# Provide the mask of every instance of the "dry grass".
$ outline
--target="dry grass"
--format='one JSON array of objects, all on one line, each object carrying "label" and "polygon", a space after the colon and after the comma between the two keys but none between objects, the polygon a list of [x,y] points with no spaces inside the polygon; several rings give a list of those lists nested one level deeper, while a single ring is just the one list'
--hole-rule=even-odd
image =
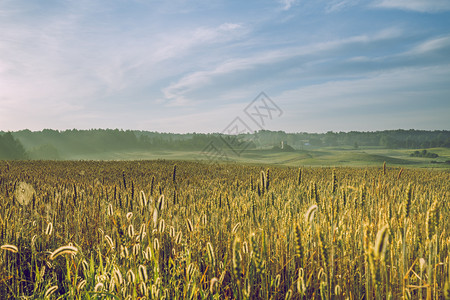
[{"label": "dry grass", "polygon": [[378,168],[279,168],[229,164],[217,165],[188,162],[153,161],[149,162],[20,162],[0,163],[0,298],[59,299],[369,299],[407,298],[420,299],[443,299],[449,292],[450,263],[449,258],[449,189],[450,176],[449,172],[412,169],[393,169],[383,165]]}]

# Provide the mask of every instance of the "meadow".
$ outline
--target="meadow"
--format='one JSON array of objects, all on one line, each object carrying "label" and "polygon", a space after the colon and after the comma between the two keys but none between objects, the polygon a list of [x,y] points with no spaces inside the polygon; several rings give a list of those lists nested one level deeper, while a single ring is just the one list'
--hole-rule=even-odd
[{"label": "meadow", "polygon": [[[430,152],[439,154],[439,157],[434,159],[417,157],[412,157],[409,155],[415,151],[422,151],[422,149],[389,149],[378,147],[362,147],[356,150],[350,147],[305,147],[305,149],[292,151],[282,151],[270,149],[248,149],[237,155],[231,151],[225,152],[225,157],[229,162],[233,162],[247,164],[259,164],[283,166],[299,166],[332,167],[338,166],[347,167],[370,167],[379,166],[386,162],[391,166],[401,167],[445,169],[450,169],[450,148],[428,148]],[[63,160],[156,160],[160,159],[171,160],[204,161],[209,161],[210,157],[201,151],[193,150],[159,150],[145,151],[141,150],[133,151],[122,150],[120,151],[107,151],[95,154],[75,155],[66,156]]]},{"label": "meadow", "polygon": [[216,163],[159,160],[147,161],[0,161],[0,299],[450,299],[450,212],[449,208],[450,176],[448,169],[403,168],[377,161],[366,167],[310,167],[262,165],[239,163]]}]

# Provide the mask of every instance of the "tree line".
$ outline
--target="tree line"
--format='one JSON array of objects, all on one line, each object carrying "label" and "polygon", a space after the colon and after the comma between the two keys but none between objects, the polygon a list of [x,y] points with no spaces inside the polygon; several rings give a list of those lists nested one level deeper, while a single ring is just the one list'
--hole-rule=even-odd
[{"label": "tree line", "polygon": [[158,150],[179,150],[200,151],[212,142],[222,141],[226,144],[233,140],[239,144],[244,144],[247,149],[270,149],[282,143],[296,150],[318,147],[369,147],[423,149],[435,147],[445,147],[450,148],[450,131],[443,130],[437,131],[411,130],[393,130],[369,132],[359,132],[355,131],[347,132],[307,133],[287,133],[283,131],[274,131],[262,130],[252,133],[242,134],[236,137],[224,136],[219,133],[193,133],[181,134],[144,131],[111,129],[71,130],[58,131],[58,130],[45,129],[41,131],[24,130],[13,132],[0,132],[0,159],[64,159],[77,155],[121,151],[143,150],[147,151]]},{"label": "tree line", "polygon": [[27,154],[22,144],[16,139],[13,136],[10,132],[0,135],[0,159],[7,160],[18,160],[25,159],[27,158]]}]

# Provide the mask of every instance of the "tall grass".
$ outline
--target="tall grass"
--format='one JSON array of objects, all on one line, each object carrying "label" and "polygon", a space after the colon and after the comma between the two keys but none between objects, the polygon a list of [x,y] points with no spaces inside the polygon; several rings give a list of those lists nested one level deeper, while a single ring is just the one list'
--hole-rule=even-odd
[{"label": "tall grass", "polygon": [[138,162],[18,162],[0,163],[0,298],[61,299],[350,299],[441,299],[448,297],[450,269],[449,246],[449,172],[412,169],[395,169],[384,166],[377,168],[283,168],[228,164],[209,164],[190,162],[142,161]]}]

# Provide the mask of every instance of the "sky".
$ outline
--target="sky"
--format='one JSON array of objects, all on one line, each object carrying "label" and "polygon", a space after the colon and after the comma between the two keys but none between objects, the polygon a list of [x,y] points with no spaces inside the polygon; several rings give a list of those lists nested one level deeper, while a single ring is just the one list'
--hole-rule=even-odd
[{"label": "sky", "polygon": [[48,0],[44,1],[0,0],[0,131],[111,128],[183,133],[192,132],[240,132],[264,129],[290,132],[367,131],[400,129],[450,130],[450,0],[238,0],[97,0]]}]

